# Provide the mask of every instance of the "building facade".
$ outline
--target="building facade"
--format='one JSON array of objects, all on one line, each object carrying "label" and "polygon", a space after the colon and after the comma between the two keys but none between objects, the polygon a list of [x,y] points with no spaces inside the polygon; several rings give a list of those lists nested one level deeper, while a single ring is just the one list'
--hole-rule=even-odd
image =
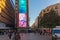
[{"label": "building facade", "polygon": [[[39,21],[40,21],[42,17],[43,19],[43,16],[47,13],[48,13],[53,9],[57,14],[58,15],[60,16],[60,3],[56,3],[58,4],[51,5],[42,10],[39,15]],[[40,25],[39,24],[39,26],[40,26]]]},{"label": "building facade", "polygon": [[36,30],[35,27],[35,21],[31,26],[32,30],[36,31],[34,30]]},{"label": "building facade", "polygon": [[15,14],[14,5],[12,0],[1,0],[0,3],[0,27],[3,27],[1,26],[6,27],[14,27],[15,25]]},{"label": "building facade", "polygon": [[42,10],[39,15],[40,19],[45,15],[43,14],[49,13],[51,10],[52,9],[58,13],[59,16],[60,14],[60,3],[56,3],[58,4],[51,5]]},{"label": "building facade", "polygon": [[39,23],[46,13],[48,13],[52,10],[53,10],[57,13],[56,14],[60,16],[60,3],[56,3],[58,4],[51,5],[42,10],[41,11],[39,14],[39,19],[37,16],[38,20],[37,18],[33,24],[32,23],[32,28],[35,29],[35,25],[38,29],[39,30],[40,28],[43,32],[44,29],[48,29],[51,30],[48,28],[44,28],[43,26],[39,25]]},{"label": "building facade", "polygon": [[26,27],[19,26],[19,7],[20,9],[19,4],[19,0],[16,0],[15,5],[16,3],[15,10],[15,19],[16,17],[15,21],[16,27],[20,29],[21,30],[28,30],[29,26],[29,10],[28,5],[29,7],[28,3],[29,5],[28,0],[20,0],[22,1],[26,1],[26,8],[27,6],[26,11],[27,9],[26,15],[27,19],[26,17],[27,23]]}]

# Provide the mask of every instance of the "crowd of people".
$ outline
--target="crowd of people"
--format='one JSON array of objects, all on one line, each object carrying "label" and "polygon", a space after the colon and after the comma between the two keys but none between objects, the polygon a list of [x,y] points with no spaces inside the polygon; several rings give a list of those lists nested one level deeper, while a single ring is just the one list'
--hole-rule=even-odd
[{"label": "crowd of people", "polygon": [[[21,40],[20,33],[19,31],[15,30],[10,30],[6,31],[3,31],[7,34],[8,34],[9,39],[16,40]],[[46,35],[50,34],[50,31],[48,30],[37,30],[35,31],[31,31],[35,33],[36,33],[36,32],[40,34],[41,35]],[[29,30],[29,32],[30,32],[30,31]],[[13,37],[12,38],[12,36],[13,36]]]},{"label": "crowd of people", "polygon": [[39,32],[40,34],[41,35],[50,35],[51,33],[51,31],[49,30],[44,30],[46,29],[42,30],[36,30],[38,34]]},{"label": "crowd of people", "polygon": [[[20,36],[20,32],[18,32],[15,30],[13,31],[9,30],[8,32],[8,36],[10,40],[12,39],[13,40],[20,40],[21,39]],[[13,37],[12,38],[12,36],[13,36]]]}]

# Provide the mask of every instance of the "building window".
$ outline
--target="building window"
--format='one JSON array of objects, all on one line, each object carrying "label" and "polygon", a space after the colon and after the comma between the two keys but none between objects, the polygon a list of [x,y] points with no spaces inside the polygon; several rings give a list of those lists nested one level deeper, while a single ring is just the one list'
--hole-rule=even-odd
[{"label": "building window", "polygon": [[45,10],[42,11],[45,12]]},{"label": "building window", "polygon": [[55,9],[59,8],[57,7],[56,5]]},{"label": "building window", "polygon": [[49,9],[46,10],[49,11]]}]

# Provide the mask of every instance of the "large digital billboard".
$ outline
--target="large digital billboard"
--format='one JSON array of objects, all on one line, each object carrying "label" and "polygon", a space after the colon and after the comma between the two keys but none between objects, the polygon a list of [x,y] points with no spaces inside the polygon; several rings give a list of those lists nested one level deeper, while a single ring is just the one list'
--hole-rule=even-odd
[{"label": "large digital billboard", "polygon": [[19,24],[18,22],[19,27],[27,27],[27,17],[26,12],[27,14],[27,0],[19,0]]}]

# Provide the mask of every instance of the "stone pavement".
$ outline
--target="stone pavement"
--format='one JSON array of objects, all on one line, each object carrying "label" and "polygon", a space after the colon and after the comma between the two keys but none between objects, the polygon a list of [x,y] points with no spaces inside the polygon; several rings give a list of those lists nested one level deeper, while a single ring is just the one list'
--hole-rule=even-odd
[{"label": "stone pavement", "polygon": [[9,38],[8,34],[3,34],[5,35],[0,35],[0,40],[10,40],[14,40],[12,39],[13,37],[13,33],[11,39],[9,39]]},{"label": "stone pavement", "polygon": [[[41,35],[38,33],[20,33],[20,35],[21,39],[19,40],[52,40],[52,37],[48,35]],[[0,35],[0,40],[10,40],[8,36],[8,34],[4,34],[6,35]],[[11,40],[13,40],[14,35],[12,33],[12,36]]]},{"label": "stone pavement", "polygon": [[38,33],[20,33],[21,39],[22,40],[52,40],[51,37],[52,36],[46,35],[41,35]]},{"label": "stone pavement", "polygon": [[0,35],[0,40],[9,40],[9,39],[8,35]]}]

